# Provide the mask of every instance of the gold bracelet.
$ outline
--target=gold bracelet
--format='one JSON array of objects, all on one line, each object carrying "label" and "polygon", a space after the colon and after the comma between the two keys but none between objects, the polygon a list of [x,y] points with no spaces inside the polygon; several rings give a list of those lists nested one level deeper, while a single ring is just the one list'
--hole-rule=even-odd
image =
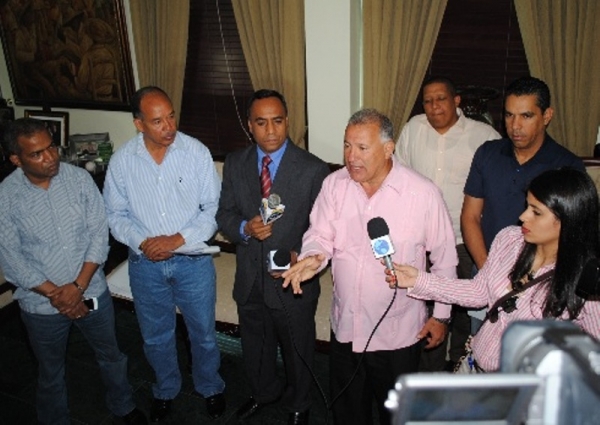
[{"label": "gold bracelet", "polygon": [[85,292],[85,289],[75,281],[71,282],[82,294]]}]

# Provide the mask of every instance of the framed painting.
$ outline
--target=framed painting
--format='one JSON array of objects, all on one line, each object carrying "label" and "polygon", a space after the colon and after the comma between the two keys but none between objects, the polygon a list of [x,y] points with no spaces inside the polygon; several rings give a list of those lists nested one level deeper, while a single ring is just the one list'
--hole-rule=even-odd
[{"label": "framed painting", "polygon": [[43,121],[48,129],[55,144],[63,148],[67,148],[69,139],[69,114],[66,112],[50,112],[29,110],[25,110],[23,115],[27,118],[32,118]]},{"label": "framed painting", "polygon": [[113,110],[129,110],[129,99],[134,91],[134,85],[129,44],[126,28],[123,0],[102,0],[88,1],[72,0],[50,1],[24,1],[6,0],[0,2],[0,31],[15,103],[19,105],[41,106],[45,109],[56,107]]}]

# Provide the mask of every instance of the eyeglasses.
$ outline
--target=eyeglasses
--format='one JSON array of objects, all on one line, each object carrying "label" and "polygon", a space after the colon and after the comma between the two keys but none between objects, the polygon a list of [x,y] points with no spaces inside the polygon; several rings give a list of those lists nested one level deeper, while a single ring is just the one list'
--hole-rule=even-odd
[{"label": "eyeglasses", "polygon": [[500,306],[505,313],[509,314],[518,309],[516,305],[518,296],[514,294],[514,296],[507,299],[498,307],[489,311],[487,315],[488,318],[491,323],[496,323],[498,319],[499,311]]}]

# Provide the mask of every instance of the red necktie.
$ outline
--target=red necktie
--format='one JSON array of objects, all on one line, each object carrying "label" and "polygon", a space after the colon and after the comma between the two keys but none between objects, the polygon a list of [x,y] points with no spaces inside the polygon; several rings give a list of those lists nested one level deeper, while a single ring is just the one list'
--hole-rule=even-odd
[{"label": "red necktie", "polygon": [[272,161],[270,157],[267,154],[262,161],[262,168],[260,177],[262,196],[264,198],[268,198],[270,193],[271,185],[271,181],[270,172],[268,166]]}]

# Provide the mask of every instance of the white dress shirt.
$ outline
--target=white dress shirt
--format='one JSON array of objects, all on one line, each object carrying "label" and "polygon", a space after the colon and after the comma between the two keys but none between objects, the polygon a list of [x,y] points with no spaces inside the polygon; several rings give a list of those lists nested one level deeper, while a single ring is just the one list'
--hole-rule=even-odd
[{"label": "white dress shirt", "polygon": [[397,142],[396,153],[400,160],[410,167],[432,180],[441,190],[451,216],[457,244],[463,243],[460,227],[460,217],[464,195],[463,190],[469,172],[472,159],[477,148],[486,141],[500,139],[500,134],[490,125],[465,117],[461,109],[457,107],[458,121],[444,134],[438,133],[429,123],[425,114],[414,116],[404,127]]}]

